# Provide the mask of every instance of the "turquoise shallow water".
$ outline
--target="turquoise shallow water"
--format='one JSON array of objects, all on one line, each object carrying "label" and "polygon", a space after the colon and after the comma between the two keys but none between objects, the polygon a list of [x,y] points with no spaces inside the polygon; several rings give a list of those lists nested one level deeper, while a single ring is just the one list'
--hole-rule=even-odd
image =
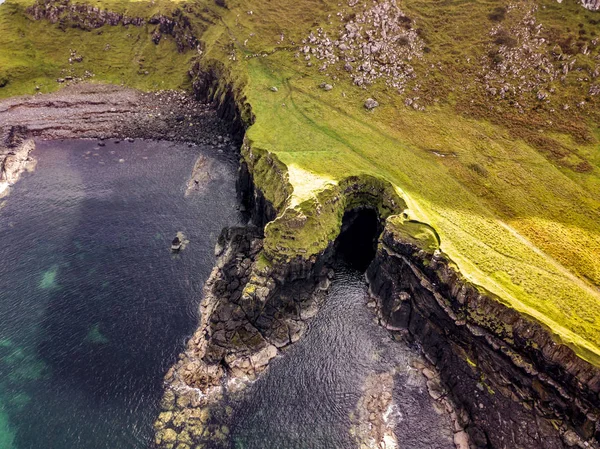
[{"label": "turquoise shallow water", "polygon": [[[214,245],[222,227],[238,223],[235,189],[235,163],[206,154],[210,161],[210,180],[203,190],[184,196],[189,174],[201,149],[170,143],[136,141],[107,144],[99,149],[93,141],[39,142],[34,156],[39,160],[35,174],[27,174],[13,189],[0,211],[0,398],[0,449],[110,449],[144,448],[152,434],[152,425],[162,391],[162,377],[193,330],[202,286],[214,263]],[[172,255],[168,246],[177,231],[182,231],[191,242],[179,256]]]}]

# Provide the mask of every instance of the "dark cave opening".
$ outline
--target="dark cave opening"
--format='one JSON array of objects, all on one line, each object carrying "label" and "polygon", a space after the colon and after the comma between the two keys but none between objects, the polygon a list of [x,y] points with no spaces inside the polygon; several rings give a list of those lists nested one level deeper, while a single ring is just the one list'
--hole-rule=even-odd
[{"label": "dark cave opening", "polygon": [[376,209],[370,208],[360,208],[347,211],[344,215],[340,234],[336,241],[335,250],[336,259],[343,261],[352,268],[362,272],[365,272],[376,254],[377,240],[383,229]]}]

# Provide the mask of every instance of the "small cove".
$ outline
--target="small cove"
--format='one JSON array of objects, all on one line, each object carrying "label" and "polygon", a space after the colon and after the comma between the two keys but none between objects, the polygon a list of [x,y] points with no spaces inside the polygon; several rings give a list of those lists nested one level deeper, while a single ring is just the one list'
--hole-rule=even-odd
[{"label": "small cove", "polygon": [[[101,149],[92,140],[39,142],[33,156],[39,161],[35,174],[27,174],[15,185],[0,212],[0,440],[2,449],[146,448],[152,433],[152,424],[162,392],[162,378],[195,326],[202,287],[214,264],[214,245],[222,227],[239,223],[235,189],[236,162],[202,148],[173,143],[137,140],[133,143],[108,141]],[[208,160],[209,175],[205,185],[188,195],[184,195],[193,165],[202,153]],[[170,242],[179,230],[191,243],[177,256],[169,251]]]},{"label": "small cove", "polygon": [[308,333],[272,362],[266,372],[244,392],[243,398],[228,404],[233,410],[231,429],[231,447],[249,449],[304,449],[384,447],[370,439],[368,417],[359,405],[374,392],[365,388],[370,382],[376,384],[385,379],[390,380],[391,406],[387,411],[388,427],[397,437],[397,446],[385,446],[415,449],[454,449],[452,427],[447,415],[436,411],[422,374],[410,365],[421,359],[419,348],[392,339],[390,333],[376,323],[374,311],[368,308],[367,285],[361,272],[343,263],[337,263],[335,267],[336,274],[322,308],[309,323]]}]

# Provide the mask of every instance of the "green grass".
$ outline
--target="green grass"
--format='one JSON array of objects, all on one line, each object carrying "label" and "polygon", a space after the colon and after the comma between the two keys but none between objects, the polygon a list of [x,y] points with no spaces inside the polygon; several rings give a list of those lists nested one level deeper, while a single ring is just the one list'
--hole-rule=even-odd
[{"label": "green grass", "polygon": [[[195,52],[178,53],[173,38],[163,37],[158,46],[153,43],[150,36],[154,26],[148,25],[142,27],[128,26],[106,26],[90,31],[67,27],[62,31],[59,26],[32,20],[24,14],[24,8],[30,3],[10,1],[2,5],[0,17],[0,35],[2,39],[2,50],[0,54],[0,80],[5,79],[8,83],[0,91],[0,97],[37,93],[36,85],[42,93],[58,90],[61,86],[56,80],[69,75],[81,78],[87,71],[94,74],[89,81],[123,84],[146,91],[190,87],[186,71]],[[158,11],[158,7],[148,8],[149,2],[136,2],[130,14],[134,16],[147,10],[148,17]],[[69,64],[71,48],[84,57],[83,62]]]},{"label": "green grass", "polygon": [[[341,209],[334,207],[323,215],[315,214],[351,175],[369,175],[386,182],[407,202],[409,218],[432,226],[439,235],[441,249],[448,254],[466,278],[498,296],[506,304],[539,321],[584,358],[600,366],[600,197],[599,96],[590,96],[589,87],[600,82],[592,76],[600,49],[591,45],[599,15],[585,11],[574,1],[524,0],[499,23],[487,17],[504,1],[487,0],[403,1],[397,3],[414,22],[427,49],[422,58],[411,61],[416,74],[401,95],[380,82],[366,89],[354,86],[341,66],[322,72],[294,55],[301,40],[320,25],[331,33],[339,24],[335,14],[347,3],[308,0],[228,1],[228,10],[209,2],[178,4],[192,10],[191,16],[218,18],[203,33],[203,65],[216,64],[252,106],[256,121],[247,134],[250,150],[261,155],[257,182],[274,204],[287,209],[280,218],[268,226],[265,247],[273,253],[280,251],[288,258],[313,255],[336,233]],[[32,92],[34,84],[47,80],[42,90],[57,88],[51,81],[65,66],[69,48],[75,40],[98,79],[146,89],[186,86],[185,71],[193,53],[176,54],[173,42],[150,43],[147,28],[105,27],[103,34],[70,29],[65,32],[24,18],[20,6],[7,4],[0,9],[0,36],[9,36],[8,51],[0,53],[0,70],[11,79],[0,95]],[[486,94],[482,81],[497,47],[490,32],[495,25],[511,31],[535,3],[540,6],[532,15],[542,25],[540,51],[549,58],[558,45],[568,58],[578,59],[566,77],[551,80],[531,66],[523,73],[528,80],[540,76],[539,86],[500,98]],[[427,109],[423,112],[404,106],[405,99],[416,95]],[[363,108],[365,98],[374,97],[382,105],[370,113]],[[536,99],[538,87],[552,91],[547,102]],[[141,76],[137,65],[141,54],[151,75]],[[95,60],[109,40],[115,51]],[[324,81],[335,87],[327,93],[317,87]],[[590,54],[570,54],[590,45]],[[520,80],[507,76],[504,82],[516,86]],[[287,181],[293,188],[293,196],[286,199]],[[277,168],[277,178],[270,177],[269,167]],[[131,4],[118,1],[117,10]]]},{"label": "green grass", "polygon": [[[599,336],[600,299],[597,289],[599,276],[600,232],[598,225],[598,198],[524,142],[511,139],[503,129],[488,123],[461,118],[442,108],[425,113],[405,111],[401,117],[394,113],[396,106],[384,106],[371,113],[362,110],[363,92],[347,93],[346,99],[333,92],[316,95],[315,82],[289,71],[287,79],[273,80],[270,59],[250,62],[253,71],[250,79],[264,79],[247,92],[250,102],[255,105],[257,121],[248,134],[254,145],[275,153],[293,172],[310,173],[312,178],[339,181],[354,173],[369,173],[389,180],[403,192],[411,210],[410,216],[433,226],[441,236],[441,247],[454,261],[466,277],[501,297],[510,305],[548,325],[563,341],[574,346],[588,359],[596,361]],[[442,158],[430,152],[431,147],[457,156]],[[476,163],[484,167],[487,175],[483,176],[469,168]],[[293,186],[304,184],[303,176],[289,176]],[[280,92],[272,93],[266,88],[271,84],[280,85]],[[586,177],[598,176],[596,171]],[[280,60],[277,71],[282,72]]]}]

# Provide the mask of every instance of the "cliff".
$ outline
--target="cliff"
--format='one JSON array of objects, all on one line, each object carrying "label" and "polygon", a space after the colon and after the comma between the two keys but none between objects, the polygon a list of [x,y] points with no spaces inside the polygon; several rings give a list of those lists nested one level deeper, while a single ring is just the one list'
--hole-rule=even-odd
[{"label": "cliff", "polygon": [[[227,416],[209,416],[204,412],[225,396],[232,395],[267,368],[270,360],[282,349],[301,338],[305,321],[319,309],[318,291],[327,291],[329,273],[327,268],[349,212],[375,211],[383,229],[375,256],[366,274],[376,300],[382,325],[406,338],[416,340],[440,373],[444,385],[461,412],[460,425],[468,432],[471,448],[536,448],[597,447],[600,435],[599,416],[600,370],[576,355],[568,346],[561,344],[551,330],[502,303],[502,299],[464,279],[448,256],[440,252],[440,236],[434,228],[401,215],[407,205],[385,181],[368,176],[350,177],[317,193],[313,198],[291,208],[287,168],[272,154],[254,147],[247,137],[242,145],[239,191],[259,227],[225,231],[216,250],[220,258],[207,286],[201,308],[202,322],[179,361],[169,372],[163,410],[158,420],[156,444],[169,449],[179,443],[226,445],[227,434],[219,423],[227,421]],[[216,95],[223,80],[213,77],[210,84],[199,84],[223,112],[240,121],[242,107],[251,118],[249,105],[237,106],[235,93]],[[286,293],[290,288],[304,291],[293,300]],[[234,124],[234,129],[244,129],[244,122]]]},{"label": "cliff", "polygon": [[579,358],[567,347],[556,342],[550,330],[507,307],[497,298],[465,280],[452,263],[440,250],[431,228],[423,224],[390,219],[380,240],[377,255],[368,271],[371,290],[378,300],[382,324],[393,330],[405,330],[420,343],[459,403],[469,412],[471,422],[467,429],[476,443],[483,447],[563,448],[559,435],[567,446],[596,447],[600,436],[598,424],[600,413],[600,370]]}]

